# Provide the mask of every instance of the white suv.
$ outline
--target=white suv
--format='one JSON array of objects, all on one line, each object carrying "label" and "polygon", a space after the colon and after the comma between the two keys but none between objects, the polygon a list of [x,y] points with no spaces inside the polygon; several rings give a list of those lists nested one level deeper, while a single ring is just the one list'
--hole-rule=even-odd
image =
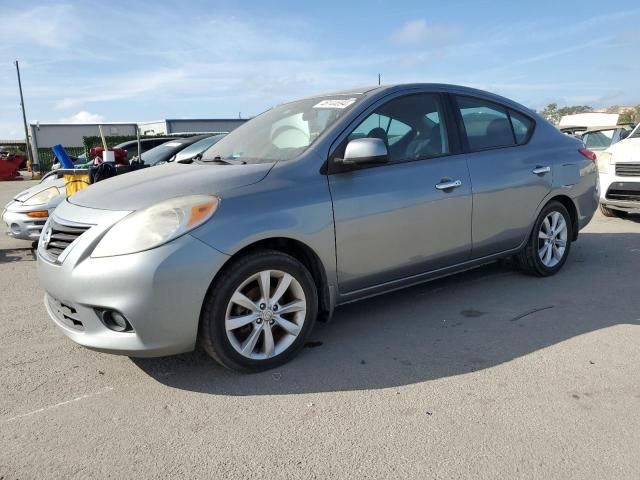
[{"label": "white suv", "polygon": [[633,210],[640,210],[640,125],[638,125],[626,139],[617,143],[598,155],[597,162],[600,180],[600,210],[606,217],[622,216]]}]

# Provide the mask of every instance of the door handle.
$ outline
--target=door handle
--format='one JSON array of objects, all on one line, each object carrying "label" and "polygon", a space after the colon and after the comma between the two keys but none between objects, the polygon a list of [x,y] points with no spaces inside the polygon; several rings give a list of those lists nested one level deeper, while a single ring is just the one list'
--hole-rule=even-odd
[{"label": "door handle", "polygon": [[436,183],[435,188],[439,190],[447,190],[457,188],[461,186],[462,185],[462,181],[458,180],[453,181],[449,180],[447,181],[440,181],[442,182],[437,184]]},{"label": "door handle", "polygon": [[546,166],[542,167],[543,166],[537,166],[536,168],[532,170],[532,173],[537,175],[541,175],[547,173],[549,173],[551,170],[550,166]]}]

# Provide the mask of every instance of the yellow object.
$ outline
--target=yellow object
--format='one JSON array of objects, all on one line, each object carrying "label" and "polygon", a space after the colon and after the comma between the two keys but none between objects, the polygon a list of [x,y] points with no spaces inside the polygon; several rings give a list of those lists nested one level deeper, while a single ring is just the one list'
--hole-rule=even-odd
[{"label": "yellow object", "polygon": [[66,193],[67,197],[71,196],[77,192],[89,186],[90,184],[89,173],[75,173],[73,174],[64,174]]}]

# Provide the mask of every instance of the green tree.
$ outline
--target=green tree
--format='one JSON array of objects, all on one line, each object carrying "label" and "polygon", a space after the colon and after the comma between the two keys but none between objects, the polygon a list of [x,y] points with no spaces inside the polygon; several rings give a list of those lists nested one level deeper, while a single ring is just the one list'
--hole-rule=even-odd
[{"label": "green tree", "polygon": [[557,114],[557,109],[558,111],[557,105],[556,103],[552,103],[550,104],[549,104],[542,110],[541,115],[552,123],[556,124],[559,122],[559,118]]},{"label": "green tree", "polygon": [[640,123],[640,105],[637,105],[631,109],[627,110],[621,114],[618,121],[619,124],[624,123],[633,123],[635,124]]},{"label": "green tree", "polygon": [[567,106],[559,108],[556,103],[552,103],[547,105],[541,113],[546,119],[553,123],[557,125],[560,121],[563,116],[581,113],[587,113],[592,111],[594,109],[590,106],[585,105]]}]

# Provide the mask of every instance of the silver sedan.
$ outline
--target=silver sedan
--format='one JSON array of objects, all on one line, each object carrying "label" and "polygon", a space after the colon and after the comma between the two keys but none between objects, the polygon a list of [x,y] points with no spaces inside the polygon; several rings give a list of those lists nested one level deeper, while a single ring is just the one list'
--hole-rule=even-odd
[{"label": "silver sedan", "polygon": [[277,106],[243,125],[190,164],[170,164],[104,181],[71,197],[56,209],[43,231],[38,251],[39,277],[46,292],[44,305],[53,321],[67,337],[91,349],[133,356],[157,356],[191,351],[198,341],[212,357],[228,368],[249,372],[275,367],[292,358],[304,344],[317,319],[328,320],[338,305],[461,271],[510,256],[523,271],[544,278],[560,271],[580,230],[591,220],[598,203],[596,156],[523,105],[483,91],[449,85],[415,84],[364,89],[312,97]]}]

